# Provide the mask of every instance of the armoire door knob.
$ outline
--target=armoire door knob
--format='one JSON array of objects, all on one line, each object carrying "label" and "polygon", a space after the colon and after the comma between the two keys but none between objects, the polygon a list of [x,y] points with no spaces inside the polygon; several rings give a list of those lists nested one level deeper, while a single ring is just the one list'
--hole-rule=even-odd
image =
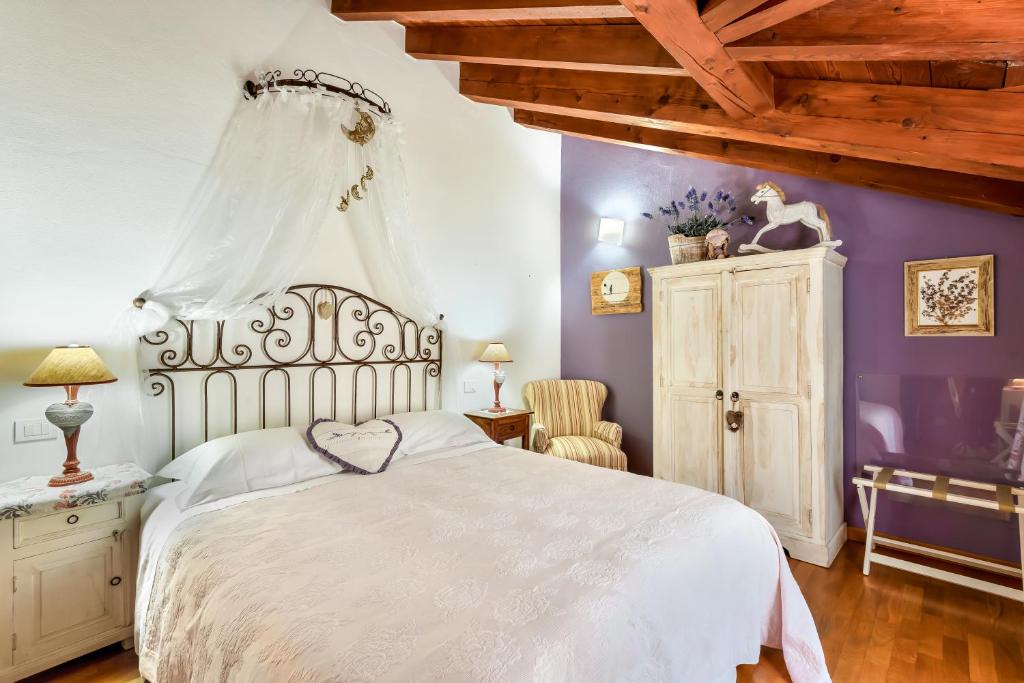
[{"label": "armoire door knob", "polygon": [[721,402],[724,398],[724,391],[720,389],[716,391],[715,398]]}]

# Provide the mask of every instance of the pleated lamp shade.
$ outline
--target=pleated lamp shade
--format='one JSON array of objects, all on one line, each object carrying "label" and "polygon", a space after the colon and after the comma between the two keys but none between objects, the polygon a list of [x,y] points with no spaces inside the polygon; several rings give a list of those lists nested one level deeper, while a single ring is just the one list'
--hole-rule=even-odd
[{"label": "pleated lamp shade", "polygon": [[504,344],[500,342],[496,342],[488,345],[479,359],[480,362],[495,363],[512,362],[512,358]]},{"label": "pleated lamp shade", "polygon": [[94,350],[90,346],[69,345],[53,349],[24,384],[31,387],[41,387],[75,385],[87,385],[109,383],[117,380]]}]

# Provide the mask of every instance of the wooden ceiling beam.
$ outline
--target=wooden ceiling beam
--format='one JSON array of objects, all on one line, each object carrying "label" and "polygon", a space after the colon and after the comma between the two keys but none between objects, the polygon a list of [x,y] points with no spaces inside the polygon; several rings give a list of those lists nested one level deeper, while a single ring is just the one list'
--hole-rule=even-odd
[{"label": "wooden ceiling beam", "polygon": [[785,0],[756,13],[729,24],[716,32],[716,36],[724,43],[736,41],[800,15],[828,4],[836,0]]},{"label": "wooden ceiling beam", "polygon": [[767,171],[778,172],[903,194],[1024,217],[1024,183],[931,169],[924,169],[845,156],[682,133],[653,128],[527,111],[517,109],[514,113],[515,122],[528,127],[589,139],[622,144]]},{"label": "wooden ceiling beam", "polygon": [[889,124],[911,132],[920,131],[923,136],[929,131],[1007,135],[1008,139],[1016,138],[1019,144],[1024,143],[1024,112],[1012,96],[988,91],[883,85],[826,81],[778,79],[775,84],[779,113],[832,120],[840,123],[862,121]]},{"label": "wooden ceiling beam", "polygon": [[769,44],[773,40],[793,44],[813,44],[817,42],[912,42],[925,43],[948,35],[951,40],[966,42],[995,42],[1022,35],[1024,27],[1024,4],[1016,0],[837,0],[812,11],[803,13],[757,34],[750,40]]},{"label": "wooden ceiling beam", "polygon": [[462,63],[460,77],[460,92],[474,101],[536,111],[629,123],[662,121],[661,126],[705,134],[728,129],[735,123],[694,80],[686,78],[497,66]]},{"label": "wooden ceiling beam", "polygon": [[1024,42],[953,42],[933,41],[929,43],[856,43],[824,43],[812,45],[789,45],[781,44],[763,45],[731,44],[726,46],[726,52],[734,59],[741,62],[806,61],[987,61],[1024,60]]},{"label": "wooden ceiling beam", "polygon": [[1021,60],[1024,49],[1024,2],[1016,0],[835,0],[829,3],[770,26],[740,39],[726,33],[727,52],[735,59],[743,61],[830,61],[926,60],[937,61],[966,60]]},{"label": "wooden ceiling beam", "polygon": [[1019,94],[816,81],[778,81],[775,94],[779,110],[768,116],[738,120],[732,118],[690,79],[655,76],[504,67],[463,64],[460,91],[473,100],[520,109],[671,130],[680,132],[859,157],[873,160],[1019,181],[1024,180],[1024,122],[1019,115]]},{"label": "wooden ceiling beam", "polygon": [[406,30],[406,52],[416,58],[486,64],[604,71],[626,73],[684,76],[688,73],[641,25],[566,25],[562,26],[432,27],[413,26]]},{"label": "wooden ceiling beam", "polygon": [[342,19],[355,21],[390,20],[414,23],[477,21],[517,21],[627,18],[633,16],[616,0],[332,0],[332,13]]},{"label": "wooden ceiling beam", "polygon": [[773,109],[771,74],[762,64],[741,64],[728,54],[717,37],[705,24],[698,13],[697,0],[620,0],[623,4],[650,33],[666,49],[730,116],[738,119],[766,114]]},{"label": "wooden ceiling beam", "polygon": [[767,0],[711,0],[701,15],[701,19],[707,28],[713,32],[716,32],[729,24],[761,6]]}]

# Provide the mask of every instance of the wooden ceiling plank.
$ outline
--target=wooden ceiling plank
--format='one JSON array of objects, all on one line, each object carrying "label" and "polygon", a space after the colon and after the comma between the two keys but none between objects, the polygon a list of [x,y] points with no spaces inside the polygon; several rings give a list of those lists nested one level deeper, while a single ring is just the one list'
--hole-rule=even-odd
[{"label": "wooden ceiling plank", "polygon": [[940,170],[924,169],[845,156],[689,134],[631,125],[526,111],[517,109],[514,114],[514,121],[528,127],[589,139],[621,144],[773,172],[783,172],[800,176],[903,194],[1020,216],[1024,216],[1024,183],[969,175]]},{"label": "wooden ceiling plank", "polygon": [[805,13],[829,4],[836,0],[784,0],[782,2],[734,22],[715,32],[721,42],[728,43],[741,39]]},{"label": "wooden ceiling plank", "polygon": [[727,45],[725,51],[734,59],[741,62],[805,61],[887,61],[1024,60],[1024,42],[946,42],[934,41],[930,43],[824,43],[813,45]]},{"label": "wooden ceiling plank", "polygon": [[733,118],[742,118],[765,114],[773,109],[770,72],[761,65],[742,65],[726,53],[720,41],[704,23],[699,15],[696,0],[621,0],[623,5],[632,12],[635,17],[713,98]]},{"label": "wooden ceiling plank", "polygon": [[561,26],[469,27],[409,27],[406,32],[406,52],[416,58],[503,65],[596,70],[624,73],[655,74],[685,76],[688,72],[640,25],[566,25]]},{"label": "wooden ceiling plank", "polygon": [[1018,62],[1008,62],[1003,86],[1005,90],[1024,92],[1024,61]]},{"label": "wooden ceiling plank", "polygon": [[952,88],[985,90],[1002,88],[1007,70],[1007,62],[996,62],[956,61],[954,62],[935,62],[931,64],[931,86],[939,88]]},{"label": "wooden ceiling plank", "polygon": [[865,62],[869,73],[871,82],[879,84],[906,85],[927,87],[931,85],[930,63],[926,61],[879,61],[875,62]]},{"label": "wooden ceiling plank", "polygon": [[[778,82],[776,96],[784,107],[770,116],[737,120],[728,116],[692,80],[668,77],[518,68],[463,64],[461,92],[476,101],[554,114],[559,114],[809,150],[1013,180],[1024,180],[1024,121],[1020,120],[1017,94],[810,81]],[[916,90],[901,101],[901,91]]]},{"label": "wooden ceiling plank", "polygon": [[705,13],[710,11],[718,6],[730,1],[731,0],[706,0],[703,5],[701,9],[702,18]]},{"label": "wooden ceiling plank", "polygon": [[818,74],[811,80],[824,80],[847,81],[867,83],[872,82],[868,62],[830,62],[810,63],[818,66]]},{"label": "wooden ceiling plank", "polygon": [[701,19],[707,28],[713,32],[716,32],[729,24],[761,6],[767,0],[722,0],[713,4],[710,3],[701,15]]},{"label": "wooden ceiling plank", "polygon": [[768,64],[769,70],[778,78],[816,79],[821,77],[819,66],[824,63],[815,62],[776,62]]},{"label": "wooden ceiling plank", "polygon": [[617,0],[333,0],[332,13],[345,20],[354,21],[390,20],[419,23],[438,22],[493,21],[523,21],[631,18],[631,13]]},{"label": "wooden ceiling plank", "polygon": [[928,87],[932,84],[931,80],[930,63],[923,61],[896,62],[890,61],[862,62],[829,61],[831,62],[770,62],[769,67],[776,76],[786,78],[821,80],[897,85],[907,85]]}]

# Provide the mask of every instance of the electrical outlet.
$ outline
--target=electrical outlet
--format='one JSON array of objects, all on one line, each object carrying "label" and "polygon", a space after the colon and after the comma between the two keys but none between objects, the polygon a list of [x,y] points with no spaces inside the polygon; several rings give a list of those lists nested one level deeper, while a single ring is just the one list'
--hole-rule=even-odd
[{"label": "electrical outlet", "polygon": [[40,441],[56,439],[57,435],[56,429],[45,419],[23,419],[14,421],[14,443],[20,443]]}]

